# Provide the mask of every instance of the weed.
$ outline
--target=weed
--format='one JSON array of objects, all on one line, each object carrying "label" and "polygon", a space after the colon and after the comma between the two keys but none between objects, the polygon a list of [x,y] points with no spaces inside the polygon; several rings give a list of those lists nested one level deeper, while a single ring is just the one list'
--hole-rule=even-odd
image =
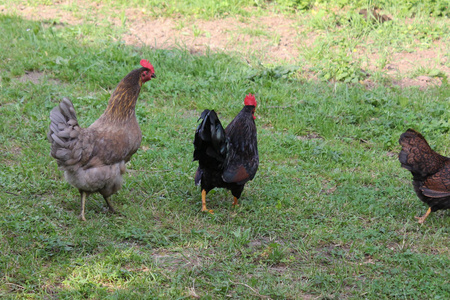
[{"label": "weed", "polygon": [[196,26],[194,24],[192,27],[192,32],[193,30],[194,37],[198,37],[204,34],[204,32]]}]

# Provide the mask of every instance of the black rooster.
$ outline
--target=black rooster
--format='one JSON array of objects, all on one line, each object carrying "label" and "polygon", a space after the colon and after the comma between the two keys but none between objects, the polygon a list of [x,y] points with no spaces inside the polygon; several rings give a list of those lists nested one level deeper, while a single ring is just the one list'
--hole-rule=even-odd
[{"label": "black rooster", "polygon": [[254,95],[250,94],[245,97],[243,109],[224,130],[214,110],[204,110],[201,115],[202,122],[199,125],[195,133],[194,144],[194,161],[199,161],[199,166],[195,175],[195,185],[201,185],[202,191],[202,211],[207,211],[206,204],[206,194],[211,190],[217,187],[229,189],[234,197],[233,205],[237,205],[246,182],[253,179],[257,171],[259,163],[259,159],[257,145],[257,134],[254,114],[257,103]]}]

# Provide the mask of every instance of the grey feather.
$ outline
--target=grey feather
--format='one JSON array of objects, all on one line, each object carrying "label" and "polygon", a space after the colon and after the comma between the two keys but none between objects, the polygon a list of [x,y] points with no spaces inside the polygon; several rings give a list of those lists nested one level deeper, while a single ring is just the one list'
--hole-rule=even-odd
[{"label": "grey feather", "polygon": [[73,158],[78,159],[80,159],[82,154],[82,150],[84,149],[80,148],[77,148],[79,149],[75,149],[75,151],[73,153]]},{"label": "grey feather", "polygon": [[69,106],[69,104],[63,101],[64,102],[61,102],[60,106],[59,106],[63,115],[66,117],[69,117],[71,114]]},{"label": "grey feather", "polygon": [[57,143],[59,146],[63,147],[65,146],[65,142],[60,139],[56,134],[52,134],[53,141]]},{"label": "grey feather", "polygon": [[79,133],[77,130],[72,130],[70,133],[70,138],[73,138],[71,139],[78,137]]},{"label": "grey feather", "polygon": [[55,155],[57,159],[59,159],[65,161],[69,159],[70,159],[71,150],[61,148],[57,150]]},{"label": "grey feather", "polygon": [[65,123],[66,121],[63,115],[62,115],[60,110],[59,107],[55,107],[51,112],[50,114],[50,118],[52,122],[57,123]]},{"label": "grey feather", "polygon": [[57,124],[58,130],[58,131],[62,131],[63,130],[67,127],[65,123],[59,123]]},{"label": "grey feather", "polygon": [[73,126],[78,125],[78,123],[76,119],[70,119],[67,123],[68,125]]},{"label": "grey feather", "polygon": [[50,132],[53,133],[58,132],[58,126],[54,123],[52,122],[50,125]]}]

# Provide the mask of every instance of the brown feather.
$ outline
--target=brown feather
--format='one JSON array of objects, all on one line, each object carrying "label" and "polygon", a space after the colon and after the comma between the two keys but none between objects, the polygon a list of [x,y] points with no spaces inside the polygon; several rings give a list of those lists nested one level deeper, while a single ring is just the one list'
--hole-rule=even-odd
[{"label": "brown feather", "polygon": [[435,152],[429,145],[423,136],[418,132],[409,128],[406,132],[401,135],[399,142],[402,148],[399,154],[399,160],[402,167],[410,171],[413,176],[413,186],[417,196],[431,208],[431,211],[450,208],[450,159]]}]

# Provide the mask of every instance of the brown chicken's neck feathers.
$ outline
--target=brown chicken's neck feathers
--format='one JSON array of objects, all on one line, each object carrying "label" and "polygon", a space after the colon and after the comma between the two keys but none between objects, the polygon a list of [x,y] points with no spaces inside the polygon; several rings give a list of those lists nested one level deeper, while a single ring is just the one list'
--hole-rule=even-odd
[{"label": "brown chicken's neck feathers", "polygon": [[130,88],[124,87],[119,84],[116,88],[111,97],[108,103],[108,105],[104,113],[104,115],[108,117],[112,120],[122,120],[124,121],[135,115],[135,107],[136,103],[140,90],[140,86]]},{"label": "brown chicken's neck feathers", "polygon": [[131,118],[135,117],[135,107],[140,91],[142,84],[140,77],[141,72],[146,68],[142,68],[131,71],[118,85],[112,94],[107,107],[102,117],[114,122],[126,121]]}]

